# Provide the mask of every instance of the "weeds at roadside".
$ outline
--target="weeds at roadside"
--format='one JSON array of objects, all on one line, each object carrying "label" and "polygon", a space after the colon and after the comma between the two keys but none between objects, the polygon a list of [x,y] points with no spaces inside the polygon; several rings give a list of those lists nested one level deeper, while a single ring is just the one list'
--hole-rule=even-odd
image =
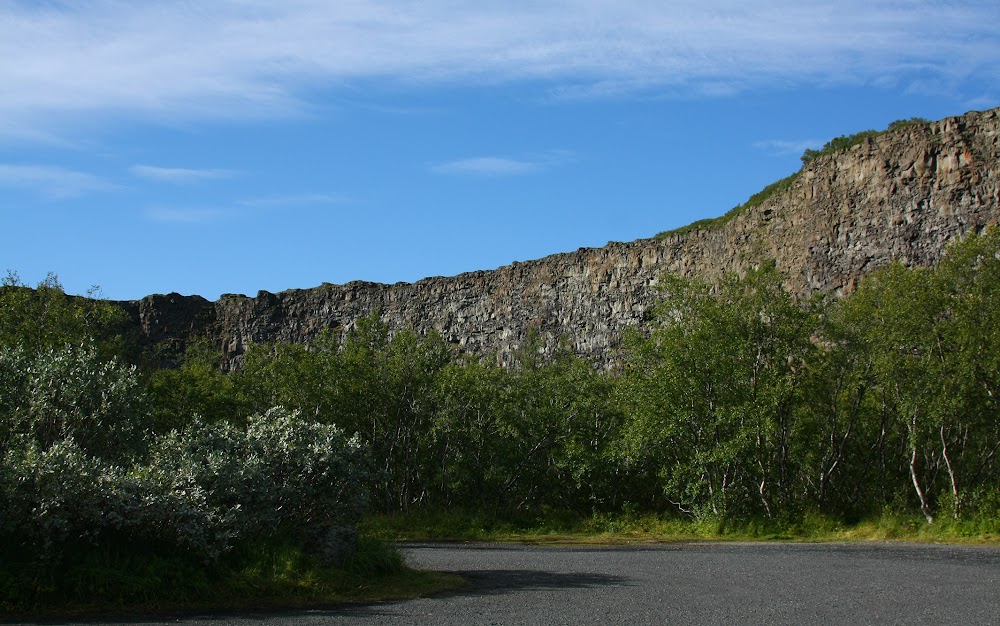
[{"label": "weeds at roadside", "polygon": [[387,541],[463,541],[588,544],[612,544],[693,541],[789,541],[812,542],[857,541],[889,541],[1000,544],[1000,520],[958,521],[947,519],[928,524],[923,518],[889,513],[857,522],[847,522],[822,515],[806,515],[797,519],[784,521],[761,519],[738,521],[711,518],[689,519],[653,514],[595,514],[588,517],[574,517],[563,514],[536,515],[504,520],[473,513],[449,512],[419,512],[406,515],[372,515],[362,523],[366,534]]}]

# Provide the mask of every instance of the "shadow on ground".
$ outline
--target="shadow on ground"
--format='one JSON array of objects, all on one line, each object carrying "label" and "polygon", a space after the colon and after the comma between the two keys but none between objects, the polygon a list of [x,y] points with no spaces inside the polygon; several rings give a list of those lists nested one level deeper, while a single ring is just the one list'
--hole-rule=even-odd
[{"label": "shadow on ground", "polygon": [[[394,615],[393,607],[412,600],[394,600],[364,604],[349,604],[318,605],[305,608],[281,608],[261,610],[232,610],[177,612],[167,612],[157,615],[106,616],[99,618],[37,620],[17,623],[42,625],[49,624],[133,624],[203,622],[257,622],[283,618],[333,616],[361,618]],[[552,591],[613,586],[631,586],[629,579],[623,577],[588,573],[551,572],[535,570],[469,570],[448,572],[459,576],[468,582],[465,586],[436,595],[436,597],[495,596],[525,591]]]}]

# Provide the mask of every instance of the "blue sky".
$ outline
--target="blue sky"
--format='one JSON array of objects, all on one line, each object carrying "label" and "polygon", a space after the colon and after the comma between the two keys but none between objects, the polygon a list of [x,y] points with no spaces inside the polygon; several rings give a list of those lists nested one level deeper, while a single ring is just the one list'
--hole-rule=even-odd
[{"label": "blue sky", "polygon": [[465,0],[246,0],[133,2],[117,0],[0,0],[0,273],[10,269],[32,285],[54,271],[71,294],[99,284],[106,298],[127,299],[174,291],[208,297],[365,280],[390,283],[496,267],[582,247],[641,238],[726,211],[766,185],[799,169],[801,152],[838,136],[917,116],[932,119],[1000,106],[1000,2],[991,1],[819,0],[813,1]]}]

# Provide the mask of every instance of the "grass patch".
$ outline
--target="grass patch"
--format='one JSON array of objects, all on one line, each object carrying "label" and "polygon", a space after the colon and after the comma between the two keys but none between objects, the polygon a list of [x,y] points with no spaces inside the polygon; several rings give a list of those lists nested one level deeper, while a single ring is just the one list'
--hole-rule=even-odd
[{"label": "grass patch", "polygon": [[[662,232],[654,236],[654,239],[662,239],[672,235],[682,234],[698,230],[713,230],[721,227],[750,208],[758,206],[771,197],[788,190],[803,170],[799,170],[789,176],[768,185],[759,192],[753,195],[744,203],[735,207],[720,217],[703,219],[678,228]],[[930,123],[927,119],[916,117],[908,119],[897,120],[889,124],[888,128],[882,131],[868,130],[831,139],[821,149],[807,149],[801,158],[804,166],[817,157],[839,152],[889,132],[915,126],[925,126]]]},{"label": "grass patch", "polygon": [[753,195],[744,203],[735,207],[720,217],[699,220],[688,225],[676,229],[660,232],[653,239],[663,239],[671,235],[682,234],[697,230],[712,230],[720,228],[737,216],[752,208],[760,205],[770,198],[789,189],[801,173],[800,170],[780,180],[770,184],[759,192]]},{"label": "grass patch", "polygon": [[1000,543],[1000,519],[990,519],[955,520],[947,517],[939,517],[933,524],[929,524],[920,516],[911,516],[887,515],[863,521],[848,527],[843,528],[832,534],[832,539],[848,541],[897,541],[992,545]]},{"label": "grass patch", "polygon": [[463,584],[459,577],[409,568],[394,545],[367,536],[359,541],[358,551],[339,568],[325,567],[293,543],[241,546],[217,566],[206,567],[191,555],[154,553],[140,550],[91,549],[65,555],[59,566],[42,571],[28,560],[0,556],[0,619],[23,618],[79,618],[215,611],[265,610],[413,598],[455,588]]},{"label": "grass patch", "polygon": [[469,541],[555,544],[606,545],[690,541],[792,541],[815,542],[846,541],[889,541],[1000,544],[1000,519],[959,521],[944,518],[927,525],[923,518],[888,514],[854,523],[847,523],[827,516],[807,515],[799,519],[782,521],[762,519],[740,520],[682,518],[666,515],[626,513],[618,514],[596,514],[586,517],[552,513],[501,520],[475,513],[421,511],[406,515],[370,516],[365,521],[366,532],[388,541]]}]

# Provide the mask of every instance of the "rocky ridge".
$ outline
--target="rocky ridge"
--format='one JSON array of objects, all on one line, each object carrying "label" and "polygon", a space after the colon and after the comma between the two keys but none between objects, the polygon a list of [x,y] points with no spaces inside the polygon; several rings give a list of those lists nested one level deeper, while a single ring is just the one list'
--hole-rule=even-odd
[{"label": "rocky ridge", "polygon": [[325,329],[351,329],[359,319],[376,311],[392,330],[411,328],[420,333],[437,331],[460,351],[508,361],[533,329],[549,349],[561,341],[579,353],[609,365],[624,328],[639,323],[656,300],[655,283],[662,272],[713,279],[727,272],[740,272],[771,259],[787,278],[787,287],[805,296],[819,291],[843,295],[854,289],[860,277],[897,259],[909,265],[931,265],[939,259],[948,243],[966,232],[977,232],[1000,217],[1000,108],[903,128],[874,137],[841,152],[820,156],[804,167],[788,189],[721,222],[648,239],[579,250],[491,270],[389,285],[360,282],[273,293],[262,291],[255,297],[224,295],[215,303],[196,296],[156,295],[125,303],[145,342],[173,344],[178,350],[193,336],[207,337],[222,346],[228,366],[237,366],[250,343],[291,342],[308,343]]}]

